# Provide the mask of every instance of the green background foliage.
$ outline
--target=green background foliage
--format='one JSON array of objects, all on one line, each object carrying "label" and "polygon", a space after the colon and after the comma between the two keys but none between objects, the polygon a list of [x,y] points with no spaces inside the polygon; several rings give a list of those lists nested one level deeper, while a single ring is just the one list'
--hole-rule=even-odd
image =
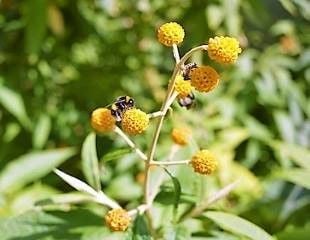
[{"label": "green background foliage", "polygon": [[[135,1],[103,0],[99,1],[69,0],[1,0],[0,5],[0,231],[2,239],[150,239],[144,217],[137,218],[133,227],[126,234],[110,233],[103,223],[103,216],[107,209],[97,204],[85,203],[85,197],[74,191],[51,171],[56,167],[85,181],[97,188],[101,186],[106,193],[128,209],[136,207],[142,199],[141,173],[143,165],[136,155],[129,150],[123,141],[113,134],[95,137],[91,132],[88,116],[97,107],[106,106],[118,96],[129,95],[134,97],[139,108],[147,112],[154,112],[160,107],[174,63],[171,50],[159,44],[156,39],[156,29],[164,22],[177,21],[184,27],[186,34],[184,43],[180,47],[181,54],[217,35],[230,35],[239,39],[243,52],[235,66],[220,66],[209,60],[207,54],[196,53],[191,60],[199,64],[210,64],[221,73],[220,86],[209,94],[196,94],[197,102],[195,108],[188,111],[176,105],[165,122],[155,159],[165,159],[172,143],[169,135],[173,126],[190,125],[193,132],[193,142],[177,154],[176,159],[187,159],[199,148],[209,148],[218,155],[221,168],[213,177],[200,177],[188,167],[170,167],[169,171],[174,181],[167,179],[154,205],[154,221],[158,235],[165,239],[232,239],[271,239],[270,235],[281,240],[307,240],[310,233],[309,216],[310,204],[309,186],[310,172],[310,104],[309,100],[310,66],[310,6],[307,0],[256,1],[252,0],[189,0],[185,1],[143,0]],[[236,179],[241,179],[239,186],[226,198],[209,207],[215,211],[207,211],[199,218],[187,219],[177,224],[175,220],[198,203]],[[134,137],[135,142],[146,152],[154,130],[154,122],[143,136]],[[176,194],[175,185],[181,186]]]}]

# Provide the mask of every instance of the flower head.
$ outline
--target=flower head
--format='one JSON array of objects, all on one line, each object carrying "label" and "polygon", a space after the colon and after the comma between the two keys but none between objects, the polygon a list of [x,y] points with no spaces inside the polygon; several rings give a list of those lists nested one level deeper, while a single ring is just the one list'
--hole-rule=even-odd
[{"label": "flower head", "polygon": [[189,128],[184,127],[180,127],[178,128],[174,128],[172,132],[171,136],[175,144],[182,145],[182,146],[187,145],[190,139],[191,132]]},{"label": "flower head", "polygon": [[195,154],[192,158],[190,162],[195,172],[206,175],[208,175],[212,173],[216,170],[217,166],[217,162],[216,158],[214,154],[208,150],[201,150]]},{"label": "flower head", "polygon": [[102,133],[107,132],[108,132],[113,130],[115,126],[115,120],[113,116],[112,117],[111,112],[109,109],[105,108],[97,108],[99,109],[95,109],[92,113],[91,120],[91,125],[95,131]]},{"label": "flower head", "polygon": [[230,64],[228,63],[233,63],[237,60],[239,52],[240,54],[241,52],[241,48],[239,47],[239,43],[237,39],[231,37],[227,37],[219,36],[221,37],[210,38],[208,42],[208,54],[211,59],[217,62],[221,63],[225,63]]},{"label": "flower head", "polygon": [[214,68],[213,68],[209,66],[202,66],[195,68],[190,71],[191,84],[197,90],[201,92],[208,92],[214,89],[217,85],[219,81],[219,75]]},{"label": "flower head", "polygon": [[131,219],[129,215],[125,210],[121,208],[116,208],[118,209],[113,209],[109,211],[105,217],[105,221],[109,228],[113,231],[125,231],[128,227],[131,221]]},{"label": "flower head", "polygon": [[178,93],[179,94],[178,96],[182,98],[186,97],[187,96],[191,93],[192,89],[192,86],[190,81],[186,80],[184,80],[183,76],[179,75],[177,75],[175,82],[175,89]]},{"label": "flower head", "polygon": [[166,46],[171,46],[174,44],[178,45],[178,44],[182,43],[185,35],[184,28],[183,30],[182,26],[175,22],[170,22],[162,25],[160,27],[157,32],[157,37],[160,43],[161,43]]},{"label": "flower head", "polygon": [[124,113],[121,125],[122,125],[122,129],[127,133],[131,135],[136,135],[141,133],[145,131],[147,128],[149,124],[149,119],[148,115],[144,112],[138,109],[134,108],[128,110]]}]

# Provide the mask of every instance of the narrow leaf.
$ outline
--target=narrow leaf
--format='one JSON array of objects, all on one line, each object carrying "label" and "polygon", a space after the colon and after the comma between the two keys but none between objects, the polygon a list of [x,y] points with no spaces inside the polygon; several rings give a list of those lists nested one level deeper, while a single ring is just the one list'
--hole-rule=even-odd
[{"label": "narrow leaf", "polygon": [[65,148],[63,149],[47,150],[45,151],[35,152],[23,155],[16,159],[9,162],[0,175],[0,192],[9,193],[17,190],[21,188],[27,184],[42,177],[46,175],[50,172],[56,167],[75,154],[75,148]]},{"label": "narrow leaf", "polygon": [[82,149],[82,169],[88,183],[97,190],[101,190],[100,181],[100,173],[99,169],[97,153],[96,148],[96,136],[93,132],[86,137],[86,138],[83,144]]},{"label": "narrow leaf", "polygon": [[292,169],[286,170],[281,171],[280,176],[282,178],[288,181],[301,186],[305,188],[310,189],[310,180],[309,182],[310,176],[310,170],[306,169],[308,170],[297,168],[296,169]]},{"label": "narrow leaf", "polygon": [[2,104],[4,108],[20,121],[20,122],[25,128],[29,130],[31,127],[31,122],[26,112],[25,106],[23,100],[19,94],[8,88],[4,86],[0,85],[0,104]]},{"label": "narrow leaf", "polygon": [[273,240],[274,238],[270,235],[267,232],[256,225],[242,218],[235,215],[222,212],[218,211],[212,211],[205,213],[204,216],[210,219],[220,226],[221,228],[239,235],[245,236],[253,240]]},{"label": "narrow leaf", "polygon": [[104,155],[102,159],[106,162],[119,159],[125,155],[131,152],[132,150],[129,148],[123,148],[125,149],[120,149],[112,151]]},{"label": "narrow leaf", "polygon": [[77,190],[83,192],[87,193],[93,196],[96,196],[97,194],[97,192],[92,188],[88,185],[82,181],[61,171],[57,169],[55,169],[54,172],[61,178],[71,186]]},{"label": "narrow leaf", "polygon": [[132,240],[150,240],[152,239],[150,234],[149,233],[147,225],[145,220],[143,216],[139,215],[135,218],[133,229]]},{"label": "narrow leaf", "polygon": [[176,210],[180,201],[181,191],[181,185],[178,179],[171,174],[165,167],[164,169],[171,179],[173,183],[175,194],[174,205],[174,207]]},{"label": "narrow leaf", "polygon": [[45,36],[47,27],[47,6],[48,8],[47,0],[27,0],[25,6],[25,12],[26,30],[25,35],[26,45],[26,49],[28,53],[32,53],[37,54],[42,45],[42,42]]},{"label": "narrow leaf", "polygon": [[43,114],[39,119],[34,129],[33,136],[33,144],[34,148],[38,149],[42,149],[44,146],[47,140],[50,133],[51,127],[51,121],[49,117],[50,116]]}]

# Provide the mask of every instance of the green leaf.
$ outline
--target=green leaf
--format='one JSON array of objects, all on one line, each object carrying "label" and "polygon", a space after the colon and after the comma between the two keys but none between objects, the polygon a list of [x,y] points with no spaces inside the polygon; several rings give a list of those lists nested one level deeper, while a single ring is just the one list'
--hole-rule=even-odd
[{"label": "green leaf", "polygon": [[44,114],[42,115],[41,115],[34,129],[33,136],[33,144],[34,148],[38,149],[42,149],[46,143],[47,140],[51,130],[51,121],[48,115]]},{"label": "green leaf", "polygon": [[82,149],[82,169],[88,183],[97,190],[101,190],[100,179],[100,173],[99,169],[97,153],[96,148],[96,137],[95,133],[90,133],[86,138],[83,144]]},{"label": "green leaf", "polygon": [[164,229],[164,234],[163,239],[166,240],[186,240],[191,239],[191,235],[188,228],[186,228],[183,226],[179,226],[166,225]]},{"label": "green leaf", "polygon": [[303,227],[289,227],[283,231],[279,233],[277,233],[277,236],[278,240],[293,240],[291,239],[298,240],[308,240],[310,235],[310,226],[308,225],[307,225]]},{"label": "green leaf", "polygon": [[287,0],[280,0],[278,1],[282,4],[283,8],[285,8],[290,14],[295,15],[296,15],[297,11],[297,10],[296,6],[291,2],[293,1]]},{"label": "green leaf", "polygon": [[138,215],[135,220],[134,223],[132,231],[132,240],[151,240],[152,238],[150,234],[149,233],[147,225],[144,217],[140,215]]},{"label": "green leaf", "polygon": [[182,193],[181,189],[181,185],[178,179],[171,174],[168,170],[169,169],[164,168],[165,172],[168,174],[172,181],[173,183],[175,196],[174,194],[174,208],[177,209],[180,201],[181,191]]},{"label": "green leaf", "polygon": [[23,100],[19,94],[8,88],[2,85],[0,85],[0,104],[2,104],[5,109],[18,119],[23,126],[27,129],[31,129],[31,122],[26,112],[25,106]]},{"label": "green leaf", "polygon": [[278,129],[282,137],[286,142],[293,143],[295,138],[296,133],[295,132],[295,128],[292,120],[288,114],[286,112],[282,111],[276,111],[274,114],[274,116],[276,123]]},{"label": "green leaf", "polygon": [[25,37],[26,45],[26,49],[28,53],[32,53],[37,54],[42,45],[42,42],[45,36],[47,25],[47,6],[48,8],[47,0],[27,0],[25,3],[25,10],[26,32]]},{"label": "green leaf", "polygon": [[[102,217],[95,214],[88,210],[83,209],[80,209],[67,212],[57,211],[50,212],[30,211],[18,216],[2,220],[0,220],[0,224],[1,240],[10,240],[14,239],[19,240],[19,239],[28,240],[38,239],[43,240],[69,240],[84,239],[101,240],[110,233],[108,230],[102,226]],[[92,235],[96,233],[97,238],[88,238],[87,235]]]},{"label": "green leaf", "polygon": [[273,240],[274,238],[265,231],[259,227],[252,223],[240,217],[230,214],[218,211],[211,211],[206,213],[205,212],[204,216],[210,219],[220,226],[221,228],[239,235],[245,236],[253,240]]},{"label": "green leaf", "polygon": [[284,170],[280,172],[280,177],[288,181],[301,186],[305,188],[310,189],[310,180],[309,182],[310,176],[310,170],[308,170],[296,168],[297,169],[294,169]]},{"label": "green leaf", "polygon": [[3,170],[0,175],[0,192],[9,193],[17,190],[21,188],[27,184],[42,177],[46,175],[50,172],[56,167],[75,154],[75,148],[66,148],[62,149],[49,150],[43,151],[30,153],[23,155],[16,159],[11,161]]},{"label": "green leaf", "polygon": [[310,150],[307,149],[302,147],[303,146],[298,146],[293,144],[289,144],[284,142],[276,141],[275,141],[271,143],[271,147],[272,147],[277,151],[281,152],[283,155],[288,157],[298,165],[304,168],[309,169],[310,169]]},{"label": "green leaf", "polygon": [[114,150],[106,154],[102,157],[103,161],[106,162],[119,159],[125,155],[131,152],[131,149],[129,148],[126,148],[122,149]]}]

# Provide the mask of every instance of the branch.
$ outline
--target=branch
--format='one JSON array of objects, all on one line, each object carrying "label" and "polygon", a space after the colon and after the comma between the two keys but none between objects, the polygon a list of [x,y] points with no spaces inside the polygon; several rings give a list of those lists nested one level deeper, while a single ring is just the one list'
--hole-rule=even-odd
[{"label": "branch", "polygon": [[114,132],[118,134],[119,136],[123,138],[126,143],[138,154],[141,159],[146,160],[147,160],[147,156],[142,152],[130,138],[118,127],[115,127]]}]

